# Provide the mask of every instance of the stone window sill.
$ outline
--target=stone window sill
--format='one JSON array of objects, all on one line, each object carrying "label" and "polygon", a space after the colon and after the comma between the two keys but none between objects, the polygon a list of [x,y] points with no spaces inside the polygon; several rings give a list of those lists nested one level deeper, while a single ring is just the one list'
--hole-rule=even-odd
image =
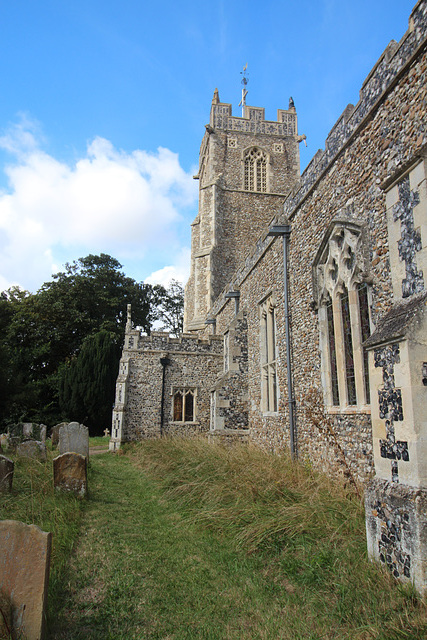
[{"label": "stone window sill", "polygon": [[371,409],[370,405],[363,405],[361,406],[347,406],[343,407],[333,406],[326,407],[326,409],[329,414],[340,415],[351,415],[364,414],[371,415]]}]

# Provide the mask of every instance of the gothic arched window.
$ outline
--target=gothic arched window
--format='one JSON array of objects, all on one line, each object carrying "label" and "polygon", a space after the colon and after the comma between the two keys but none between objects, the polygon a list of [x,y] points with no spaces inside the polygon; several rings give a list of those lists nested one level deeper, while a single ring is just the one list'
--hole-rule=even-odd
[{"label": "gothic arched window", "polygon": [[346,220],[337,220],[331,224],[314,263],[314,278],[319,318],[320,340],[322,363],[322,376],[326,404],[330,407],[344,408],[354,406],[360,407],[369,404],[369,381],[367,353],[362,344],[370,336],[369,299],[368,286],[364,280],[366,276],[362,242],[362,229],[360,224]]},{"label": "gothic arched window", "polygon": [[267,158],[266,153],[257,147],[253,147],[245,152],[244,159],[244,190],[248,191],[263,192],[267,192]]},{"label": "gothic arched window", "polygon": [[276,372],[276,339],[275,316],[275,304],[270,296],[262,305],[260,310],[261,316],[261,333],[260,337],[261,367],[261,403],[263,412],[277,412],[278,408],[277,373]]}]

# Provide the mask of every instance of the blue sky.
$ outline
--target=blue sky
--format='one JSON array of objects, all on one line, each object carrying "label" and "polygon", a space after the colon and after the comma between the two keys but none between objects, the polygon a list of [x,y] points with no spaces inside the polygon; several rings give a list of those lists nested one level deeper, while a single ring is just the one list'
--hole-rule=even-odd
[{"label": "blue sky", "polygon": [[276,108],[287,108],[291,94],[297,109],[300,133],[307,134],[307,148],[300,144],[302,170],[307,165],[348,103],[356,104],[361,84],[390,40],[401,40],[416,0],[286,0],[260,3],[236,1],[196,2],[190,1],[153,3],[142,0],[0,0],[0,290],[15,284],[34,292],[67,262],[90,253],[110,253],[122,263],[126,274],[138,280],[166,282],[170,276],[185,280],[189,263],[190,223],[197,211],[197,182],[192,180],[214,89],[218,87],[221,101],[233,103],[233,114],[240,115],[241,69],[248,62],[249,78],[247,104],[266,107],[266,118],[276,120]]}]

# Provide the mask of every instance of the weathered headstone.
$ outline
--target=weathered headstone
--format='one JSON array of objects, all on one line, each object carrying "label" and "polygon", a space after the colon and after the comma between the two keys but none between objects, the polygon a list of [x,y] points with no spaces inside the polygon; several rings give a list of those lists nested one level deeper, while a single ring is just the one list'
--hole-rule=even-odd
[{"label": "weathered headstone", "polygon": [[47,460],[46,448],[45,444],[41,442],[33,440],[27,440],[19,444],[17,448],[17,455],[21,457],[25,457],[37,459],[43,461]]},{"label": "weathered headstone", "polygon": [[22,434],[24,439],[27,438],[32,438],[33,434],[33,430],[34,426],[33,423],[23,423],[22,426]]},{"label": "weathered headstone", "polygon": [[14,470],[14,462],[8,458],[0,454],[0,493],[7,493],[11,491],[12,487],[13,476]]},{"label": "weathered headstone", "polygon": [[62,422],[60,423],[59,423],[53,427],[51,433],[51,437],[52,447],[57,447],[59,442],[59,431],[62,426],[66,426],[69,424],[66,422]]},{"label": "weathered headstone", "polygon": [[10,446],[9,437],[7,433],[3,433],[1,434],[0,435],[0,444],[3,450],[7,450],[9,447]]},{"label": "weathered headstone", "polygon": [[40,424],[40,441],[44,444],[46,443],[47,427],[46,425]]},{"label": "weathered headstone", "polygon": [[0,591],[10,602],[12,609],[12,629],[16,636],[22,635],[28,640],[42,640],[44,634],[45,616],[50,560],[52,534],[42,531],[34,525],[27,525],[21,522],[4,520],[0,522]]},{"label": "weathered headstone", "polygon": [[110,435],[110,433],[108,429],[106,428],[104,431],[104,437],[109,437]]},{"label": "weathered headstone", "polygon": [[89,459],[89,432],[88,428],[76,422],[72,422],[67,425],[61,427],[59,431],[59,450],[60,454],[70,452],[79,453]]},{"label": "weathered headstone", "polygon": [[71,492],[81,497],[85,496],[87,492],[87,458],[79,453],[69,452],[56,457],[53,461],[54,485],[55,489],[62,491]]}]

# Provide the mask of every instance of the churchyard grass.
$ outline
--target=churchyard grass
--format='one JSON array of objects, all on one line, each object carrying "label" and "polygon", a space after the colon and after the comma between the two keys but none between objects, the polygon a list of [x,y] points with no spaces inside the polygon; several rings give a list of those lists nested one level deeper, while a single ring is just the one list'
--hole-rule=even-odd
[{"label": "churchyard grass", "polygon": [[34,524],[44,531],[52,532],[52,551],[48,601],[55,601],[57,586],[61,581],[79,531],[82,514],[82,501],[77,499],[70,495],[55,494],[53,486],[52,460],[59,452],[51,452],[50,441],[47,447],[47,461],[43,462],[28,458],[19,458],[8,450],[4,453],[15,462],[12,492],[8,494],[0,494],[0,520],[15,520],[30,524]]},{"label": "churchyard grass", "polygon": [[12,494],[0,496],[1,518],[33,523],[53,533],[53,550],[48,603],[48,639],[124,640],[140,639],[185,640],[194,638],[218,640],[256,639],[311,640],[421,640],[427,637],[427,608],[410,587],[397,584],[381,567],[367,561],[363,510],[360,500],[351,491],[304,466],[250,447],[224,447],[201,440],[151,440],[126,448],[118,456],[107,453],[92,457],[89,473],[89,498],[82,500],[53,492],[51,457],[47,463],[17,458]]},{"label": "churchyard grass", "polygon": [[108,448],[110,437],[100,436],[89,437],[89,447],[91,447],[105,445],[106,448]]},{"label": "churchyard grass", "polygon": [[85,513],[79,540],[55,602],[51,605],[50,638],[133,640],[147,638],[170,640],[204,639],[365,640],[422,640],[427,634],[426,607],[409,586],[399,586],[386,572],[366,559],[363,509],[358,497],[309,469],[249,447],[226,448],[198,440],[185,441],[164,439],[145,442],[129,448],[121,455],[103,454],[92,459],[89,480],[90,496],[84,503]]}]

